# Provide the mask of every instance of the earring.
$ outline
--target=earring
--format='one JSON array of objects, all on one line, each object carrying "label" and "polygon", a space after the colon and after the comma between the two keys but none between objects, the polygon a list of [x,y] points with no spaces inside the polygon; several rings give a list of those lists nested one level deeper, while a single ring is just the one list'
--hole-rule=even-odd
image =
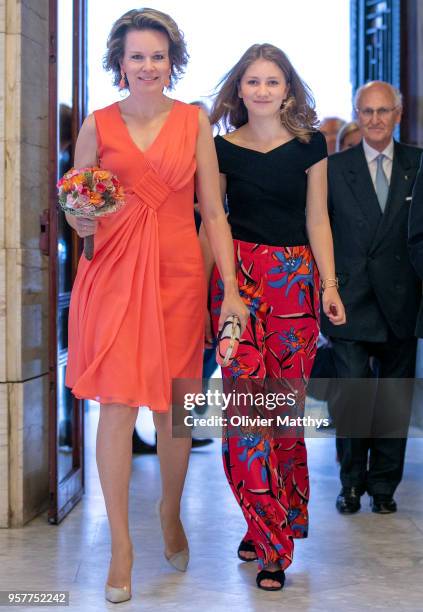
[{"label": "earring", "polygon": [[122,70],[121,75],[121,79],[119,83],[119,90],[121,90],[125,89],[127,84],[126,83],[126,76],[124,72]]},{"label": "earring", "polygon": [[282,103],[280,109],[280,114],[283,114],[285,111],[285,109],[288,104],[290,105],[293,103],[295,103],[295,97],[291,95],[289,95]]}]

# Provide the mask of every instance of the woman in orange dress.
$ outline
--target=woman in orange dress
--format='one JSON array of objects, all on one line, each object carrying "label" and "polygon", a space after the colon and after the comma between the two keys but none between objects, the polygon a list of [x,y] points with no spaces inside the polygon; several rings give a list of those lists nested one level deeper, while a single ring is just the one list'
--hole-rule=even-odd
[{"label": "woman in orange dress", "polygon": [[199,108],[166,98],[162,90],[172,86],[188,61],[183,35],[169,16],[151,9],[131,10],[115,23],[109,36],[105,67],[113,71],[116,83],[130,92],[126,99],[95,112],[86,119],[79,134],[75,156],[75,167],[98,165],[115,173],[125,188],[126,204],[117,214],[94,221],[86,218],[66,217],[80,237],[95,234],[95,254],[91,262],[81,256],[71,299],[69,326],[69,354],[66,382],[76,397],[95,400],[101,403],[97,439],[97,461],[111,532],[112,557],[106,587],[106,598],[116,603],[131,598],[132,547],[128,523],[128,496],[131,465],[131,440],[139,406],[147,404],[154,413],[162,480],[160,511],[166,558],[176,569],[184,571],[188,563],[188,544],[180,518],[180,503],[188,462],[191,439],[172,439],[171,398],[171,381],[176,378],[201,379],[206,305],[206,288],[203,261],[194,223],[194,175],[201,212],[225,286],[225,296],[221,321],[231,314],[237,314],[245,326],[248,313],[239,297],[233,261],[231,236],[221,202],[216,154],[208,118]]}]

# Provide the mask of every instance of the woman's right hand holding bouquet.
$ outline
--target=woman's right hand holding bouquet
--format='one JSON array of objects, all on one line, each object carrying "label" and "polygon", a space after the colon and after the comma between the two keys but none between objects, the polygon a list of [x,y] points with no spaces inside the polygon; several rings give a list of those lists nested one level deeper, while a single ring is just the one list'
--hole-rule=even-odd
[{"label": "woman's right hand holding bouquet", "polygon": [[75,217],[75,230],[80,238],[85,238],[96,233],[98,224],[97,219],[90,218],[86,217]]},{"label": "woman's right hand holding bouquet", "polygon": [[114,213],[118,211],[124,203],[124,192],[119,180],[109,171],[96,166],[79,169],[72,168],[61,178],[57,184],[58,189],[59,205],[66,214],[74,215],[76,220],[73,225],[79,236],[84,239],[84,251],[86,259],[91,260],[94,254],[94,241],[93,237],[97,229],[97,217]]}]

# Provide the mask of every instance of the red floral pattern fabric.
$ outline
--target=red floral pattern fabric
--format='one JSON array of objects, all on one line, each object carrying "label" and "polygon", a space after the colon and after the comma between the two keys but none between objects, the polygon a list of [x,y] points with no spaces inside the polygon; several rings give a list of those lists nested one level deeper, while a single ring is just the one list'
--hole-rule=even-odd
[{"label": "red floral pattern fabric", "polygon": [[[281,247],[269,246],[234,240],[237,275],[240,293],[250,311],[249,323],[241,339],[237,355],[229,367],[222,369],[224,379],[233,383],[242,379],[296,379],[302,381],[305,387],[310,375],[315,355],[319,326],[319,283],[318,272],[309,246]],[[273,437],[271,429],[249,427],[239,436],[230,435],[225,431],[222,448],[225,474],[247,522],[248,528],[244,539],[254,542],[260,568],[276,562],[285,570],[293,560],[293,538],[306,538],[308,531],[308,517],[309,483],[306,446],[303,437]],[[211,283],[211,306],[213,323],[216,330],[223,296],[223,284],[215,267]]]}]

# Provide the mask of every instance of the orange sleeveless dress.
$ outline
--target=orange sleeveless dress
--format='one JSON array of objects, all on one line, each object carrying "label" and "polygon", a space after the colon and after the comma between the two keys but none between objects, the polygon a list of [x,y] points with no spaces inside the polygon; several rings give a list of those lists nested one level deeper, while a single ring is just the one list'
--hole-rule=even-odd
[{"label": "orange sleeveless dress", "polygon": [[206,302],[206,286],[203,261],[193,216],[195,155],[198,126],[198,107],[175,101],[158,137],[146,151],[142,152],[132,140],[117,103],[95,112],[100,166],[113,172],[122,183],[126,194],[126,203],[117,213],[100,219],[95,237],[95,253],[91,263],[81,256],[71,298],[69,318],[69,344],[66,384],[77,398],[94,400],[103,403],[119,403],[136,407],[144,405],[158,412],[168,411],[171,401],[171,382],[173,378],[201,378],[204,343],[204,326]]}]

